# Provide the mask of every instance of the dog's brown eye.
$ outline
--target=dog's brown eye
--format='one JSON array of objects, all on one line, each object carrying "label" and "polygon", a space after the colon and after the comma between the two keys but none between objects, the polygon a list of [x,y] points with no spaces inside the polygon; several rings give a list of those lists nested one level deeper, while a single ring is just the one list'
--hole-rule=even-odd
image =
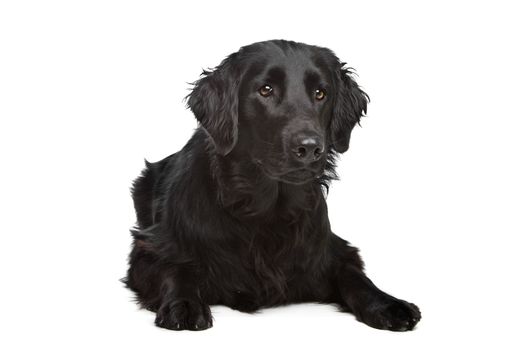
[{"label": "dog's brown eye", "polygon": [[321,89],[316,89],[315,92],[315,96],[316,100],[322,100],[326,97],[326,93],[325,90]]},{"label": "dog's brown eye", "polygon": [[269,85],[263,85],[259,90],[260,95],[264,97],[267,97],[271,95],[273,91],[273,88]]}]

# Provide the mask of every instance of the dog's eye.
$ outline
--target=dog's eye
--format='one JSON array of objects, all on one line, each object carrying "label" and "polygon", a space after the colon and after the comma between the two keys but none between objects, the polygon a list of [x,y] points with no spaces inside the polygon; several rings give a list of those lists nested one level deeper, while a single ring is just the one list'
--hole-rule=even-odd
[{"label": "dog's eye", "polygon": [[326,96],[326,91],[322,89],[316,89],[315,92],[315,97],[317,101],[323,100]]},{"label": "dog's eye", "polygon": [[266,97],[270,96],[273,92],[273,88],[269,85],[263,85],[259,90],[260,95],[264,97]]}]

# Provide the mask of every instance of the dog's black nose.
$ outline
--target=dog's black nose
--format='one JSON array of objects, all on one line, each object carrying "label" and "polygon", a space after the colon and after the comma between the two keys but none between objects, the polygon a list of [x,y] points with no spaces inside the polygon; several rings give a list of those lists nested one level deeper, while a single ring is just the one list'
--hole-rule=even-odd
[{"label": "dog's black nose", "polygon": [[302,135],[295,138],[295,144],[292,148],[292,151],[295,155],[297,159],[304,163],[310,163],[318,160],[322,156],[324,149],[320,137],[316,136],[310,136]]}]

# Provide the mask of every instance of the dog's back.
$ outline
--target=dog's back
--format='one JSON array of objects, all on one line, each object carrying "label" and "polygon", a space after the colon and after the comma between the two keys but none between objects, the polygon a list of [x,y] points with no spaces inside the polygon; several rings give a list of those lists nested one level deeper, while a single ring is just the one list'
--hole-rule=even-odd
[{"label": "dog's back", "polygon": [[160,214],[159,205],[160,205],[162,181],[166,174],[169,163],[176,162],[177,152],[158,162],[152,163],[145,161],[145,167],[139,176],[134,180],[131,190],[137,217],[137,227],[140,231],[151,226],[160,219]]}]

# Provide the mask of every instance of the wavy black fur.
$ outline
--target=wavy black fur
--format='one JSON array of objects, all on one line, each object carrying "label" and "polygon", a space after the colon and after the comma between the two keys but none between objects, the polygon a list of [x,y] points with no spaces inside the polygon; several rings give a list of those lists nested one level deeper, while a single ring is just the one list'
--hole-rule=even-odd
[{"label": "wavy black fur", "polygon": [[[330,181],[336,178],[335,167],[337,155],[347,150],[352,129],[366,111],[368,97],[358,86],[350,72],[329,49],[287,41],[275,40],[250,45],[229,56],[214,70],[204,72],[188,97],[188,104],[201,125],[182,150],[156,163],[149,163],[134,183],[132,192],[137,215],[137,227],[131,231],[134,239],[126,283],[136,294],[141,305],[157,313],[156,324],[163,328],[199,330],[212,327],[209,305],[222,304],[241,311],[252,312],[264,307],[301,302],[335,303],[372,327],[394,330],[411,330],[421,317],[416,306],[383,293],[365,276],[358,250],[331,232],[325,197]],[[303,157],[308,150],[296,147],[306,137],[316,141],[316,155],[307,163]],[[257,88],[272,84],[272,96],[262,96]],[[321,88],[327,97],[314,98]]]}]

